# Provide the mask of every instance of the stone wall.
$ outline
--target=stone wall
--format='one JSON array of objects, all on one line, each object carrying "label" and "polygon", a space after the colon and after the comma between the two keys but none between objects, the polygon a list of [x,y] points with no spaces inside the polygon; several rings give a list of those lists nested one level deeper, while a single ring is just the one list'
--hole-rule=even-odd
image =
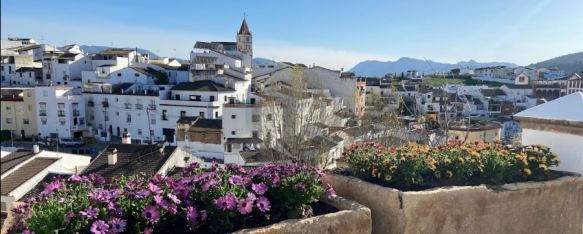
[{"label": "stone wall", "polygon": [[441,188],[415,192],[405,192],[369,183],[356,178],[337,175],[331,175],[325,180],[332,185],[338,195],[357,202],[371,208],[373,227],[373,233],[530,233],[583,233],[583,177],[574,175],[562,177],[553,181],[517,183],[503,185],[490,188],[484,185],[478,186],[460,186]]},{"label": "stone wall", "polygon": [[323,198],[322,200],[340,210],[340,211],[305,219],[292,219],[284,221],[265,227],[250,229],[246,229],[235,232],[241,234],[276,234],[293,233],[344,234],[372,233],[371,213],[370,209],[362,205],[335,195],[332,199]]}]

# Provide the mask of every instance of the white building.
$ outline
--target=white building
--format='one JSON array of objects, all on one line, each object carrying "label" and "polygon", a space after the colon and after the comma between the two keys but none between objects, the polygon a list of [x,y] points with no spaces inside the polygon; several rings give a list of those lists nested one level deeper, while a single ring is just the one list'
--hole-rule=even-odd
[{"label": "white building", "polygon": [[569,94],[577,92],[583,92],[583,80],[582,76],[576,73],[575,73],[567,79],[567,94]]},{"label": "white building", "polygon": [[160,125],[159,108],[159,86],[136,83],[124,83],[112,84],[90,83],[85,85],[82,94],[85,100],[86,106],[86,114],[88,127],[92,129],[93,135],[97,136],[102,140],[109,140],[111,136],[121,137],[124,132],[130,133],[135,143],[143,143],[155,141],[163,141],[162,129]]},{"label": "white building", "polygon": [[83,136],[83,132],[87,130],[85,115],[85,108],[83,96],[79,95],[73,93],[73,87],[65,86],[36,86],[35,93],[37,109],[37,127],[39,136],[43,137],[48,136],[57,136],[63,138],[79,137]]},{"label": "white building", "polygon": [[583,173],[583,107],[583,92],[576,92],[568,95],[523,111],[515,115],[515,118],[519,120],[523,130],[522,137],[522,145],[540,144],[547,146],[560,157],[562,163],[555,169],[559,170]]}]

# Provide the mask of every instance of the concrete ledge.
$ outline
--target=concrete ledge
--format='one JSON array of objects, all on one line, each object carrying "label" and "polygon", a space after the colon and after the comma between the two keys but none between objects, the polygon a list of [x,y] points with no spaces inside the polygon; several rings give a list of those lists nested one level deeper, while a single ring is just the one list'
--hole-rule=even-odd
[{"label": "concrete ledge", "polygon": [[338,212],[327,214],[305,219],[292,219],[283,221],[269,226],[251,229],[245,229],[234,232],[241,234],[263,234],[296,233],[319,233],[340,234],[371,233],[372,229],[371,213],[370,209],[360,204],[343,198],[336,196],[331,199],[323,198],[322,201],[338,209]]},{"label": "concrete ledge", "polygon": [[337,175],[328,175],[325,181],[332,185],[338,195],[357,202],[370,208],[372,213],[373,233],[526,233],[530,234],[539,233],[583,233],[583,178],[579,175],[571,175],[549,181],[516,183],[489,187],[484,185],[476,186],[460,186],[437,188],[423,191],[405,192],[377,185],[352,177]]}]

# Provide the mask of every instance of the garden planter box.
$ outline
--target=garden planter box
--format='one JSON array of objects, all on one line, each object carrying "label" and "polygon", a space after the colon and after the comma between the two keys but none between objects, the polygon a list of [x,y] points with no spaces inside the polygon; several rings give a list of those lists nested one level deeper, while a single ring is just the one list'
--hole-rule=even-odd
[{"label": "garden planter box", "polygon": [[373,233],[556,233],[575,233],[579,234],[583,232],[583,176],[572,174],[567,176],[544,182],[534,182],[514,183],[488,187],[484,185],[476,186],[460,186],[437,188],[423,191],[405,192],[367,182],[357,178],[339,175],[329,175],[326,180],[335,190],[338,195],[357,202],[370,208],[372,213]]},{"label": "garden planter box", "polygon": [[304,219],[292,219],[284,221],[264,227],[249,229],[245,229],[235,232],[241,234],[259,234],[292,233],[344,233],[348,234],[365,233],[371,233],[372,229],[371,214],[370,209],[360,204],[343,198],[339,196],[336,196],[331,199],[323,198],[322,201],[338,209],[340,211]]}]

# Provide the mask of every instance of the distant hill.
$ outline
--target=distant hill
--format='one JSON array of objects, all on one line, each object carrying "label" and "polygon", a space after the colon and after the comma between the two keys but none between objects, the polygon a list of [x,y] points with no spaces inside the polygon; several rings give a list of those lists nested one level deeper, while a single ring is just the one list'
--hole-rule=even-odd
[{"label": "distant hill", "polygon": [[[92,54],[97,53],[105,50],[112,47],[102,46],[94,46],[84,45],[80,45],[81,51],[82,49],[85,53]],[[156,54],[148,50],[144,49],[138,48],[138,53],[148,53],[151,59],[158,59],[161,57]]]},{"label": "distant hill", "polygon": [[577,52],[579,53],[574,53],[561,56],[544,61],[536,63],[530,65],[538,68],[542,67],[547,68],[551,68],[556,67],[566,72],[567,74],[577,72],[583,72],[583,52]]},{"label": "distant hill", "polygon": [[432,61],[428,61],[412,58],[403,57],[398,60],[393,62],[391,61],[381,62],[383,61],[370,60],[364,61],[359,63],[349,71],[351,71],[362,76],[382,76],[389,73],[400,73],[409,70],[416,70],[419,72],[428,74],[438,72],[447,72],[455,68],[475,68],[493,66],[503,66],[516,67],[517,65],[513,63],[503,62],[487,62],[483,63],[472,60],[459,62],[455,64],[444,63]]}]

